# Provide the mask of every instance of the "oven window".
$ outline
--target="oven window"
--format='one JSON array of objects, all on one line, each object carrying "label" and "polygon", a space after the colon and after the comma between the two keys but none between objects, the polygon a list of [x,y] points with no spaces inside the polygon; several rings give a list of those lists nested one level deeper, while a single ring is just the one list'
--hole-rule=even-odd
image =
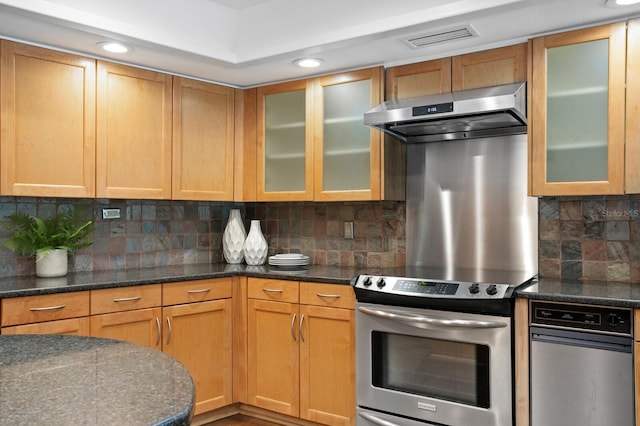
[{"label": "oven window", "polygon": [[372,335],[372,377],[374,386],[408,393],[456,402],[483,408],[490,408],[489,383],[489,347],[484,345],[396,334],[374,331]]}]

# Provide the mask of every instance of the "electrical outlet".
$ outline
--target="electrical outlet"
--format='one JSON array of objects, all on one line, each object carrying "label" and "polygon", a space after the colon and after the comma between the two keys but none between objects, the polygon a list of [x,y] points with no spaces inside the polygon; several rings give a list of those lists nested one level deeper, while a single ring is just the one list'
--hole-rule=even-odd
[{"label": "electrical outlet", "polygon": [[344,238],[347,239],[354,239],[354,223],[352,222],[345,222],[344,225]]},{"label": "electrical outlet", "polygon": [[102,211],[102,218],[105,220],[116,219],[121,219],[120,208],[103,208]]}]

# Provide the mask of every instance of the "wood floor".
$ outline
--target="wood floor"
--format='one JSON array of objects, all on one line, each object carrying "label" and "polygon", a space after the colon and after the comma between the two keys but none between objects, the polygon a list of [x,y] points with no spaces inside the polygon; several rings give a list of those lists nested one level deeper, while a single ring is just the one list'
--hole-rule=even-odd
[{"label": "wood floor", "polygon": [[264,420],[248,416],[241,414],[237,414],[208,424],[206,426],[273,426],[278,424]]}]

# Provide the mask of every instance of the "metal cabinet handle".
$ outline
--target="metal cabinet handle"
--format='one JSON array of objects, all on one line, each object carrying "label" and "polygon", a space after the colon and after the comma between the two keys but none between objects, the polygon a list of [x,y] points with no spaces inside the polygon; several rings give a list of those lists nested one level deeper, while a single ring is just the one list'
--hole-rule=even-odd
[{"label": "metal cabinet handle", "polygon": [[305,316],[306,315],[302,314],[299,325],[299,331],[300,341],[304,343],[305,340],[303,334],[303,323]]},{"label": "metal cabinet handle", "polygon": [[187,290],[188,295],[189,294],[206,293],[210,292],[212,290],[209,288],[205,289],[195,290]]},{"label": "metal cabinet handle", "polygon": [[161,325],[159,317],[155,317],[156,321],[157,329],[158,333],[156,342],[155,346],[157,347],[160,346],[161,340]]},{"label": "metal cabinet handle", "polygon": [[67,306],[63,304],[63,305],[52,306],[46,307],[38,307],[30,308],[30,311],[45,311],[58,310],[62,309],[66,307]]},{"label": "metal cabinet handle", "polygon": [[341,296],[342,295],[332,294],[327,294],[317,293],[318,298],[319,297],[328,298],[340,298]]},{"label": "metal cabinet handle", "polygon": [[296,314],[294,313],[292,317],[291,326],[290,325],[291,333],[292,337],[295,342],[297,340],[294,329],[295,330],[294,326],[296,319]]},{"label": "metal cabinet handle", "polygon": [[120,298],[116,298],[112,299],[114,303],[115,302],[121,302],[134,301],[141,300],[142,298],[142,296],[136,296],[134,297]]},{"label": "metal cabinet handle", "polygon": [[393,312],[388,311],[382,308],[376,309],[360,306],[358,310],[366,314],[382,318],[399,321],[420,328],[425,328],[430,326],[452,328],[465,328],[478,329],[501,328],[508,326],[506,322],[496,321],[483,321],[460,319],[448,319],[434,318],[423,316]]},{"label": "metal cabinet handle", "polygon": [[272,289],[264,288],[261,290],[265,292],[276,293],[283,293],[284,290],[280,289]]},{"label": "metal cabinet handle", "polygon": [[172,328],[170,318],[168,315],[166,318],[168,328],[168,332],[166,344],[169,345],[172,335]]}]

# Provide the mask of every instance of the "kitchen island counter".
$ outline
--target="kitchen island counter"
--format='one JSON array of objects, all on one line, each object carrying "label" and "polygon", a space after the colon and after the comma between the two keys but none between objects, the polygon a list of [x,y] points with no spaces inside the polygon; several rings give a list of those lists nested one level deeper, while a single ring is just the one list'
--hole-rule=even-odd
[{"label": "kitchen island counter", "polygon": [[189,424],[193,407],[194,391],[193,381],[187,369],[173,358],[161,352],[138,345],[120,341],[87,337],[55,335],[1,335],[0,341],[0,423],[4,425],[43,424],[68,424],[101,425],[111,424],[172,426]]}]

